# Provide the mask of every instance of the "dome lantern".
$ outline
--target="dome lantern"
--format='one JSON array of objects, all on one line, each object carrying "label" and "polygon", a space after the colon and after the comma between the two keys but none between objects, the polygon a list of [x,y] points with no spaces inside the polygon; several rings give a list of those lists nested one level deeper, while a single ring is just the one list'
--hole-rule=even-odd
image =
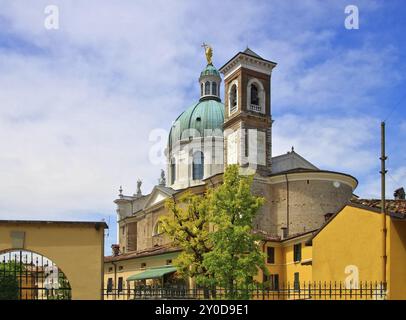
[{"label": "dome lantern", "polygon": [[201,73],[199,78],[200,90],[200,101],[207,100],[214,100],[221,101],[220,96],[220,89],[221,77],[219,71],[213,66],[212,61],[212,55],[213,51],[211,47],[205,43],[201,46],[205,48],[205,50],[207,65]]}]

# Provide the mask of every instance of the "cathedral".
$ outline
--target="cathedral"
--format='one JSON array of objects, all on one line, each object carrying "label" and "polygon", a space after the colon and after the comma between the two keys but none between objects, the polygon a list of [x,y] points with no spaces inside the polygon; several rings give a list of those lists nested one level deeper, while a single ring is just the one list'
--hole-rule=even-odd
[{"label": "cathedral", "polygon": [[[230,164],[239,164],[242,174],[254,174],[253,193],[267,199],[254,222],[254,229],[269,239],[280,241],[302,237],[316,231],[334,214],[349,202],[358,183],[356,179],[348,174],[325,170],[308,161],[292,149],[285,154],[273,156],[272,151],[272,102],[271,80],[277,64],[260,56],[249,48],[234,55],[218,70],[213,63],[211,46],[205,46],[207,64],[201,72],[196,85],[196,93],[200,92],[200,98],[177,117],[170,130],[166,151],[167,160],[166,175],[163,170],[160,181],[149,194],[142,194],[140,180],[136,193],[132,195],[123,195],[121,188],[118,198],[114,201],[117,206],[117,244],[113,246],[113,256],[105,258],[106,281],[115,270],[117,262],[125,261],[127,265],[121,266],[123,274],[120,282],[138,279],[130,277],[143,270],[165,266],[172,272],[177,269],[170,267],[179,250],[170,245],[170,241],[162,231],[159,220],[161,216],[169,214],[165,207],[165,201],[169,198],[176,199],[186,192],[202,194],[209,188],[220,184],[225,167]],[[224,81],[224,92],[221,92],[221,82]]]}]

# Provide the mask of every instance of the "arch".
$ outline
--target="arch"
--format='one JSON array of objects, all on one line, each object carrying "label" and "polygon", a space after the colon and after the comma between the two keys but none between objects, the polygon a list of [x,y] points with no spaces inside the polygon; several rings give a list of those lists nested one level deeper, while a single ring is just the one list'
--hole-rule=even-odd
[{"label": "arch", "polygon": [[238,82],[239,81],[235,80],[231,82],[229,86],[228,97],[229,113],[230,115],[238,110]]},{"label": "arch", "polygon": [[210,83],[211,82],[207,81],[205,83],[205,90],[204,94],[206,95],[210,95]]},{"label": "arch", "polygon": [[247,88],[247,110],[261,113],[266,114],[265,103],[266,98],[265,94],[265,90],[263,85],[261,81],[255,78],[253,78],[248,81]]},{"label": "arch", "polygon": [[21,249],[8,249],[0,252],[0,285],[3,289],[0,293],[0,300],[8,299],[17,300],[71,300],[72,296],[70,282],[64,273],[56,263],[45,256],[33,251]]},{"label": "arch", "polygon": [[216,82],[212,82],[211,94],[213,95],[217,95],[217,84]]},{"label": "arch", "polygon": [[201,96],[205,95],[204,94],[204,85],[205,84],[201,83]]},{"label": "arch", "polygon": [[192,179],[195,180],[202,180],[204,176],[204,156],[203,152],[199,151],[197,151],[193,153],[192,172]]},{"label": "arch", "polygon": [[153,236],[155,236],[160,235],[164,233],[163,225],[161,221],[159,219],[155,224],[153,230]]}]

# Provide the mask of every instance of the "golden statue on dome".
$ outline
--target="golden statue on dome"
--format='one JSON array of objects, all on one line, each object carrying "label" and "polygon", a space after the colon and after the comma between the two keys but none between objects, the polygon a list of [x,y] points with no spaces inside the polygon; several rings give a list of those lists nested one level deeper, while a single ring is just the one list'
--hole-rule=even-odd
[{"label": "golden statue on dome", "polygon": [[213,50],[211,46],[205,43],[203,43],[202,46],[205,50],[206,60],[207,60],[207,64],[211,65],[212,63]]}]

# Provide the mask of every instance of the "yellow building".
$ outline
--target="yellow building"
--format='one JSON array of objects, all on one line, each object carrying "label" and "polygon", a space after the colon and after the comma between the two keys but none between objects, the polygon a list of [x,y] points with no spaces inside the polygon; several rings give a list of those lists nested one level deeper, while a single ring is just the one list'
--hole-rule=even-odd
[{"label": "yellow building", "polygon": [[[326,281],[349,282],[355,287],[359,287],[362,282],[383,282],[383,231],[383,220],[379,207],[379,200],[358,200],[345,207],[329,220],[330,221],[316,233],[311,241],[313,249],[312,266],[312,281]],[[386,244],[386,254],[387,258],[386,269],[386,279],[388,292],[387,299],[406,299],[406,200],[387,200],[389,209],[386,220],[387,229]]]},{"label": "yellow building", "polygon": [[[19,281],[20,299],[40,299],[51,298],[56,287],[60,294],[66,289],[69,293],[69,297],[75,300],[102,300],[103,288],[104,231],[108,226],[103,222],[52,221],[0,220],[0,265],[10,262],[21,266],[22,271],[16,274]],[[34,282],[27,279],[34,278]],[[67,284],[61,282],[62,278]],[[0,272],[0,278],[4,274]]]}]

